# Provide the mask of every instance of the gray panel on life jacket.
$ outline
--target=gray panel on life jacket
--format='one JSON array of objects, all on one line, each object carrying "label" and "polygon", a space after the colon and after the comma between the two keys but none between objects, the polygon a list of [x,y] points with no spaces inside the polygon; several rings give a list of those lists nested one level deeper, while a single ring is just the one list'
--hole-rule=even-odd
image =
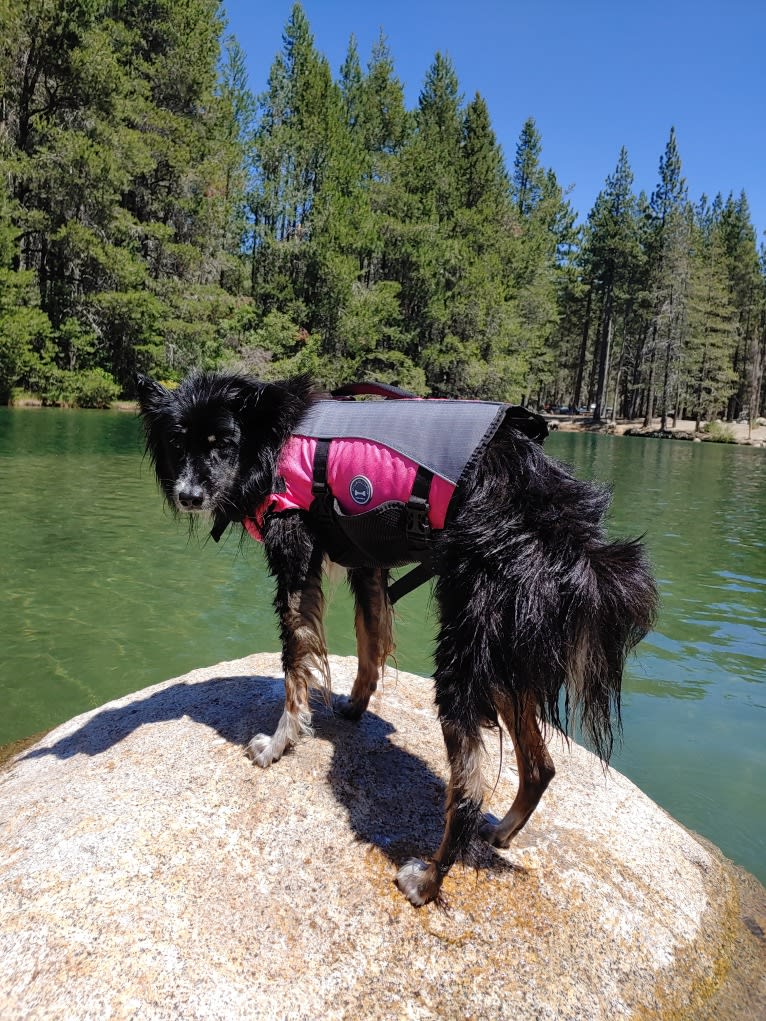
[{"label": "gray panel on life jacket", "polygon": [[510,409],[509,405],[491,402],[440,400],[398,400],[352,401],[327,400],[315,403],[299,422],[293,434],[325,439],[354,438],[368,440],[391,448],[456,485],[463,471],[478,447],[489,441]]}]

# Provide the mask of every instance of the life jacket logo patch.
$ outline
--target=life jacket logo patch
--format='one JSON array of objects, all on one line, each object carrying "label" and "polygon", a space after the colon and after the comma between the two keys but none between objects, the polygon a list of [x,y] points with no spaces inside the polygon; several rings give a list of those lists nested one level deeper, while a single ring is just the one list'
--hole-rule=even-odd
[{"label": "life jacket logo patch", "polygon": [[352,500],[358,505],[366,505],[371,501],[373,494],[373,487],[371,482],[365,475],[358,475],[352,479],[349,485],[349,492]]}]

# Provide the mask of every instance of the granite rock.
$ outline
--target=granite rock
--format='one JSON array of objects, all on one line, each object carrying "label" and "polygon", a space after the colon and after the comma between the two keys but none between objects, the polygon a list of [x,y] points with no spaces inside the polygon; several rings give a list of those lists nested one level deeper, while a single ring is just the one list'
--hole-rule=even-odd
[{"label": "granite rock", "polygon": [[[349,723],[321,704],[315,711],[316,738],[304,741],[266,772],[248,761],[243,748],[254,732],[273,730],[281,710],[282,688],[278,655],[259,655],[193,672],[109,704],[59,727],[0,772],[0,1018],[11,1019],[172,1019],[461,1018],[568,1019],[700,1017],[726,977],[739,933],[739,901],[733,869],[718,852],[686,831],[628,781],[573,743],[550,739],[558,774],[533,818],[508,851],[487,850],[477,869],[456,865],[445,882],[445,905],[414,909],[394,887],[393,877],[404,859],[433,850],[440,836],[446,763],[429,680],[392,671],[359,724]],[[500,816],[513,799],[516,769],[509,741],[486,735],[486,808]],[[356,660],[331,658],[334,691],[349,692]]]}]

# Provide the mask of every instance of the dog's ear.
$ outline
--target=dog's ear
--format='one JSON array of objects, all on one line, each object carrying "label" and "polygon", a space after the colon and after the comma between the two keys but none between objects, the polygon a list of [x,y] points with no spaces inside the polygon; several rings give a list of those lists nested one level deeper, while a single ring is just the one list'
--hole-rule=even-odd
[{"label": "dog's ear", "polygon": [[265,383],[245,377],[238,378],[237,382],[240,388],[238,394],[239,406],[244,416],[251,424],[265,426],[278,424],[283,418],[292,418],[303,412],[310,402],[314,392],[313,382],[308,375],[300,375],[289,379]]},{"label": "dog's ear", "polygon": [[242,429],[240,452],[241,487],[238,505],[244,515],[250,514],[272,490],[280,449],[288,438],[311,402],[313,390],[309,377],[297,377],[291,380],[263,383],[240,376],[236,381],[235,396],[231,406],[236,407]]},{"label": "dog's ear", "polygon": [[145,412],[154,408],[167,399],[169,391],[159,383],[147,376],[140,373],[136,372],[134,378],[140,409]]},{"label": "dog's ear", "polygon": [[246,376],[232,376],[229,381],[229,404],[242,422],[252,423],[266,411],[263,401],[268,389],[266,384]]}]

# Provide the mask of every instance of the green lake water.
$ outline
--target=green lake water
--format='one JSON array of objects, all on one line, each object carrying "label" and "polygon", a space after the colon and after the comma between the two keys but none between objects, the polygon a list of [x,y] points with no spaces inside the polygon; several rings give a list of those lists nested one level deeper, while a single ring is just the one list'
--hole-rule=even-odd
[{"label": "green lake water", "polygon": [[[279,647],[267,578],[259,545],[229,537],[219,545],[194,538],[162,508],[148,462],[142,461],[138,422],[131,414],[0,408],[0,745],[43,730],[106,701],[199,666]],[[612,762],[679,820],[718,844],[728,855],[766,882],[766,451],[740,447],[560,433],[546,443],[548,452],[574,465],[581,475],[610,482],[615,495],[608,527],[613,534],[645,534],[663,595],[658,629],[643,642],[625,678],[623,743]],[[431,672],[431,642],[435,624],[426,590],[420,590],[399,603],[397,659],[400,668],[426,675]],[[342,586],[334,593],[328,613],[328,635],[332,653],[354,654],[351,602]]]}]

